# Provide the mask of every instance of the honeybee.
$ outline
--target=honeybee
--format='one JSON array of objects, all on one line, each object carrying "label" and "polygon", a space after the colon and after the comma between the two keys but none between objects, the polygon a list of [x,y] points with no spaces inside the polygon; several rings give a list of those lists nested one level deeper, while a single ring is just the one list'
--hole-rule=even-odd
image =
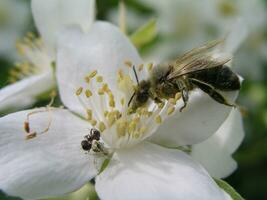
[{"label": "honeybee", "polygon": [[133,68],[137,82],[137,86],[128,104],[129,108],[129,113],[133,113],[138,108],[144,105],[151,99],[160,104],[165,99],[174,98],[176,94],[180,93],[184,104],[180,109],[180,112],[186,107],[189,99],[189,92],[197,88],[208,94],[213,99],[219,103],[229,106],[236,106],[229,102],[219,91],[232,91],[239,90],[241,86],[239,78],[227,65],[231,58],[214,58],[211,54],[211,49],[212,49],[223,42],[223,40],[217,40],[219,41],[214,41],[198,48],[195,48],[181,56],[172,63],[167,65],[160,65],[155,67],[152,71],[149,78],[147,80],[143,80],[139,83],[138,77],[135,68]]}]

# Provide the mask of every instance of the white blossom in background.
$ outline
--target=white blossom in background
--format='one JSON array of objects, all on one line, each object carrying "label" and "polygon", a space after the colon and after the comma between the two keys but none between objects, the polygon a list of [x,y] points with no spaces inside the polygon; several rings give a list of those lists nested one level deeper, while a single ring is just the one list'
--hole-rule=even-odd
[{"label": "white blossom in background", "polygon": [[[49,8],[45,6],[38,9],[33,9],[34,20],[42,38],[37,38],[32,34],[28,34],[26,38],[21,42],[17,44],[18,51],[24,57],[24,61],[16,64],[16,68],[11,73],[11,79],[14,83],[5,87],[0,90],[0,111],[14,110],[29,106],[36,102],[38,96],[50,90],[55,86],[55,82],[53,72],[53,62],[55,61],[56,53],[55,43],[58,32],[66,25],[76,25],[81,27],[85,30],[89,30],[90,26],[94,20],[95,14],[94,0],[80,0],[76,1],[68,0],[48,0],[44,1],[38,0],[32,0],[32,7],[35,7],[35,4],[45,4],[50,3],[51,5]],[[48,12],[48,9],[53,12],[45,19],[39,17],[40,14]],[[76,2],[82,5],[80,8],[76,7]],[[13,13],[8,13],[9,15],[13,14],[16,18],[13,20],[17,20],[17,16]],[[61,12],[56,12],[57,10],[61,10]],[[71,13],[69,13],[70,7],[71,9]],[[12,12],[8,10],[5,12]]]},{"label": "white blossom in background", "polygon": [[[209,138],[231,117],[235,120],[236,116],[231,115],[232,108],[219,104],[199,90],[195,90],[190,93],[190,99],[187,107],[182,113],[178,110],[184,103],[178,98],[175,106],[167,101],[164,107],[159,107],[151,101],[146,107],[131,115],[127,113],[128,108],[127,103],[133,92],[134,77],[131,66],[135,65],[138,69],[138,75],[140,80],[148,77],[148,73],[151,66],[144,63],[131,43],[115,26],[104,22],[95,22],[87,32],[78,26],[73,26],[63,29],[58,36],[56,75],[61,99],[67,109],[53,108],[47,110],[41,108],[39,113],[32,114],[29,121],[29,131],[34,138],[30,139],[23,127],[28,114],[37,110],[28,110],[19,112],[0,118],[0,189],[10,195],[17,196],[27,199],[36,199],[60,196],[78,189],[95,177],[97,193],[101,199],[114,199],[118,200],[133,199],[204,199],[230,199],[230,197],[219,188],[204,168],[183,151],[167,148],[200,144]],[[81,142],[93,126],[101,131],[101,153],[84,152],[81,146]],[[44,13],[40,11],[37,17],[44,20],[38,25],[45,27],[54,11],[49,9],[54,2],[38,0],[33,7],[33,11],[43,9]],[[225,93],[226,97],[233,102],[237,98],[238,91]],[[108,166],[99,174],[101,165],[106,157],[111,158]],[[44,31],[42,36],[46,39],[48,32]],[[75,6],[83,8],[83,4],[76,3]],[[59,20],[55,14],[53,20]],[[48,127],[48,132],[41,133]]]},{"label": "white blossom in background", "polygon": [[[152,49],[146,56],[150,59],[156,56],[160,61],[175,57],[185,51],[206,41],[224,36],[231,27],[234,21],[238,18],[242,18],[246,24],[249,30],[249,34],[247,39],[237,53],[235,67],[243,76],[254,79],[260,79],[262,74],[261,71],[261,62],[266,61],[267,55],[266,51],[267,47],[266,29],[267,19],[267,10],[266,6],[262,0],[238,0],[234,1],[230,0],[204,0],[200,1],[188,0],[168,0],[164,1],[142,0],[140,3],[154,10],[158,21],[158,28],[161,39],[159,43],[155,46]],[[143,18],[143,23],[149,18],[140,14],[136,21],[131,16],[135,15],[131,9],[128,9],[129,13],[129,27],[134,26],[141,21],[142,16]],[[112,20],[117,19],[116,14],[112,13],[111,16]]]},{"label": "white blossom in background", "polygon": [[1,0],[0,3],[0,56],[1,58],[5,58],[9,60],[14,60],[12,59],[18,58],[16,48],[16,40],[21,37],[25,34],[26,28],[29,24],[30,20],[30,10],[28,4],[27,5],[24,1],[18,0]]}]

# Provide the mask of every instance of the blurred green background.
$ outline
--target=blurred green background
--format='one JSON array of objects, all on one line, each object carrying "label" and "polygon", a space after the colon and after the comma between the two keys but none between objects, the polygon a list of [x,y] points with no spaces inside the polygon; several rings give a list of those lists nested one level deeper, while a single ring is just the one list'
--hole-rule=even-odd
[{"label": "blurred green background", "polygon": [[[197,41],[198,31],[196,31],[187,38],[182,34],[188,35],[190,31],[187,26],[193,25],[189,22],[185,22],[177,25],[177,29],[187,29],[185,33],[176,30],[170,30],[176,21],[172,21],[171,17],[179,17],[178,3],[186,1],[173,0],[163,1],[166,3],[174,4],[178,7],[167,12],[174,14],[166,17],[166,13],[161,12],[165,5],[152,5],[160,2],[148,0],[143,1],[129,0],[125,0],[127,11],[127,23],[128,33],[132,32],[143,24],[152,17],[161,18],[166,18],[165,21],[160,21],[159,32],[151,42],[140,49],[144,57],[150,58],[152,56],[158,55],[163,59],[178,54],[186,49],[190,49],[190,45],[195,46],[208,39],[213,39],[225,32],[223,27],[230,23],[232,19],[230,15],[241,7],[246,20],[251,20],[252,26],[248,29],[254,31],[257,36],[256,40],[259,44],[252,47],[257,49],[250,49],[248,44],[242,45],[240,49],[241,53],[237,53],[236,71],[245,78],[238,102],[243,108],[244,125],[246,134],[244,141],[240,147],[234,155],[239,165],[238,169],[229,177],[225,180],[231,185],[246,199],[254,200],[255,199],[267,199],[267,103],[267,60],[265,55],[267,55],[267,26],[264,13],[267,13],[267,1],[262,0],[261,4],[254,6],[248,5],[248,8],[244,8],[248,2],[244,0],[239,3],[235,3],[235,1],[219,0],[223,7],[220,7],[225,15],[221,18],[226,19],[223,23],[220,17],[212,19],[209,26],[201,21],[196,25],[198,29],[201,26],[199,35],[201,35]],[[0,0],[0,47],[0,88],[8,84],[8,72],[14,66],[14,62],[19,59],[15,53],[13,42],[22,37],[26,32],[31,31],[36,32],[30,10],[29,0]],[[118,14],[118,0],[97,0],[97,18],[100,19],[116,22]],[[170,38],[176,40],[178,45],[173,48],[169,47],[168,51],[157,54],[155,49],[167,45]],[[2,45],[6,39],[5,28],[10,32],[16,32],[12,39],[10,37],[7,46]],[[13,7],[6,8],[4,1],[13,1]],[[252,19],[255,12],[259,13],[258,9],[262,11],[264,15]],[[200,8],[206,12],[210,12],[209,3]],[[189,45],[179,45],[179,41],[193,42]],[[38,105],[46,105],[49,100],[38,102]],[[4,194],[0,194],[0,199],[14,199],[12,198],[6,198]],[[194,5],[194,1],[191,6],[189,3],[185,8],[191,9]],[[169,24],[165,31],[161,31],[161,28]],[[7,19],[14,17],[13,21]],[[16,4],[24,4],[17,7]],[[25,17],[17,17],[22,14]],[[193,9],[192,13],[196,14]],[[250,3],[254,0],[249,0]],[[203,14],[199,13],[200,17]],[[194,38],[191,41],[190,37]],[[245,58],[249,60],[242,60]]]}]

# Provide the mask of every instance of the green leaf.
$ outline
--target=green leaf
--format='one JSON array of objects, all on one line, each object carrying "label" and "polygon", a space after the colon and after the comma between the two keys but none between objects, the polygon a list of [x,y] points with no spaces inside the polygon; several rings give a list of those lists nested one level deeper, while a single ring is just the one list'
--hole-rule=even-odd
[{"label": "green leaf", "polygon": [[214,179],[218,186],[231,196],[232,199],[235,200],[244,200],[244,198],[231,186],[226,182],[220,179],[215,179],[214,177]]},{"label": "green leaf", "polygon": [[156,36],[157,34],[156,19],[151,19],[144,25],[135,31],[130,37],[131,40],[134,45],[138,48],[140,48],[145,45],[152,41]]}]

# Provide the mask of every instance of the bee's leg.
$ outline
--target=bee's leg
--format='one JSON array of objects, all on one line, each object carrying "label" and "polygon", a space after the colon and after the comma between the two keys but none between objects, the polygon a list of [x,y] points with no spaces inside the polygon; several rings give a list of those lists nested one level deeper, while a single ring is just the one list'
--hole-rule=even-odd
[{"label": "bee's leg", "polygon": [[212,98],[216,101],[222,104],[233,107],[237,107],[235,106],[237,105],[229,103],[229,101],[220,93],[211,85],[196,79],[189,79],[191,82],[199,88],[206,93]]},{"label": "bee's leg", "polygon": [[182,93],[182,97],[184,104],[180,109],[180,112],[184,111],[183,110],[187,105],[189,98],[189,91],[186,85],[183,81],[177,80],[176,82],[177,86],[181,92]]}]

